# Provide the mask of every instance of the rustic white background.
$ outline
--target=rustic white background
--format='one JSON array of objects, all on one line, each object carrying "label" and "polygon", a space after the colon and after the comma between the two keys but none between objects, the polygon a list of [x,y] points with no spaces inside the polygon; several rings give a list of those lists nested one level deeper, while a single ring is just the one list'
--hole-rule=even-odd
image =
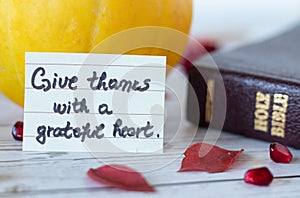
[{"label": "rustic white background", "polygon": [[[10,134],[12,124],[17,120],[22,120],[22,109],[1,96],[0,97],[0,197],[106,197],[110,196],[137,197],[145,196],[158,197],[279,197],[299,197],[300,193],[299,187],[300,183],[300,154],[299,150],[292,149],[295,158],[291,164],[276,164],[269,159],[268,150],[269,143],[251,139],[223,132],[217,143],[220,146],[230,149],[237,149],[244,148],[245,150],[235,164],[227,172],[214,174],[210,174],[201,172],[177,173],[182,157],[182,153],[193,134],[192,126],[184,120],[180,128],[182,133],[167,145],[166,154],[145,156],[116,154],[104,154],[96,159],[95,155],[80,153],[51,153],[21,152],[22,143],[12,139]],[[261,1],[257,0],[207,0],[201,1],[195,0],[195,16],[192,29],[192,35],[212,36],[217,38],[227,46],[239,45],[252,39],[259,39],[294,23],[299,20],[300,6],[299,0],[280,0],[276,1],[266,0]],[[144,173],[146,179],[159,191],[154,194],[136,193],[126,192],[102,186],[90,180],[86,175],[86,171],[91,167],[95,168],[105,163],[120,163],[129,164],[137,167],[160,167],[155,170]],[[245,184],[243,180],[243,176],[247,169],[266,165],[276,177],[269,187],[261,187]],[[178,128],[178,120],[181,115],[174,107],[174,97],[169,97],[166,104],[169,111],[166,134],[166,140],[171,140]],[[184,99],[186,92],[186,84],[180,75],[172,73],[167,82],[179,90],[180,97]],[[205,130],[200,130],[197,134],[194,143],[203,140]]]}]

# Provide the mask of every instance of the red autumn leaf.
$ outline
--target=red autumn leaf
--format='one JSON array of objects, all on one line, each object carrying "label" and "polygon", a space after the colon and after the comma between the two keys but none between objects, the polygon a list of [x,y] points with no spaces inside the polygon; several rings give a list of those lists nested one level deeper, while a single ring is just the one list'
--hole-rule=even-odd
[{"label": "red autumn leaf", "polygon": [[118,188],[121,189],[131,191],[155,192],[155,189],[147,183],[147,182],[141,174],[130,168],[125,166],[117,165],[107,165],[94,169],[90,169],[87,173],[90,178],[105,185]]},{"label": "red autumn leaf", "polygon": [[243,150],[238,151],[226,150],[216,146],[204,143],[196,143],[188,148],[184,153],[185,157],[182,161],[181,167],[179,171],[179,172],[192,171],[205,171],[210,173],[223,172],[227,170],[234,162],[238,157]]}]

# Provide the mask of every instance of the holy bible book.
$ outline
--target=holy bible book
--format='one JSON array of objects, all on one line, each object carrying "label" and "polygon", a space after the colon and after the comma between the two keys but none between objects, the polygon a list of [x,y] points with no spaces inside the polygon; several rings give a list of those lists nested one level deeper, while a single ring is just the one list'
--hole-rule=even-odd
[{"label": "holy bible book", "polygon": [[[221,119],[218,115],[218,110],[225,105],[225,119],[222,130],[272,142],[276,141],[289,146],[300,148],[300,25],[269,39],[255,43],[232,50],[217,52],[193,62],[194,66],[189,72],[189,80],[190,84],[188,92],[187,117],[190,121],[203,127],[207,127],[214,119]],[[220,102],[221,98],[226,99],[224,103]],[[195,109],[199,109],[200,117],[195,114],[199,114]],[[218,66],[217,70],[214,66],[214,62]],[[197,97],[192,97],[194,92]],[[218,69],[220,73],[218,77]],[[225,89],[225,93],[221,91]]]}]

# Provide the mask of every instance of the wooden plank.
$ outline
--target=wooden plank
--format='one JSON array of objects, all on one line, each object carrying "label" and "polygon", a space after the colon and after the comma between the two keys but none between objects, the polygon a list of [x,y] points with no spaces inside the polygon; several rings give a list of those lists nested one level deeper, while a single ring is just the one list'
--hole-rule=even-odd
[{"label": "wooden plank", "polygon": [[[168,120],[165,127],[165,154],[151,154],[113,153],[57,153],[35,152],[21,152],[22,142],[13,140],[11,133],[12,124],[8,122],[0,127],[0,197],[67,197],[89,197],[112,196],[138,197],[142,196],[165,197],[204,197],[255,197],[274,197],[280,195],[291,197],[297,197],[300,193],[298,186],[300,185],[300,154],[298,150],[291,149],[294,155],[294,161],[290,164],[276,164],[270,160],[268,149],[269,143],[247,138],[229,133],[220,133],[214,130],[210,131],[208,141],[217,141],[217,145],[224,148],[237,150],[244,148],[245,150],[234,165],[226,172],[214,174],[210,174],[203,172],[195,172],[177,173],[183,157],[182,153],[190,144],[204,140],[207,136],[205,129],[197,130],[184,120],[184,113],[173,107],[177,105],[174,95],[169,94],[170,101],[166,103],[168,114]],[[153,194],[127,192],[105,187],[89,179],[86,175],[86,170],[110,163],[128,165],[142,172],[150,184],[154,185],[158,192]],[[242,181],[244,174],[248,169],[266,165],[272,172],[276,178],[269,187],[260,187],[246,184]],[[179,97],[184,97],[184,94],[180,92]],[[182,87],[178,82],[176,86]]]},{"label": "wooden plank", "polygon": [[[178,152],[181,145],[176,145],[178,149],[173,150],[174,146],[169,152],[160,155],[154,154],[143,155],[129,154],[113,154],[105,153],[101,154],[77,153],[46,153],[10,151],[0,149],[0,172],[4,173],[1,178],[1,187],[0,192],[4,193],[9,189],[22,184],[22,191],[42,191],[51,190],[55,191],[65,189],[92,188],[99,186],[91,181],[86,177],[86,171],[91,167],[95,168],[104,164],[110,164],[110,163],[127,165],[143,172],[145,176],[151,184],[158,186],[163,185],[179,185],[192,183],[242,179],[247,169],[262,166],[268,166],[275,176],[279,177],[290,177],[300,175],[300,162],[296,159],[300,159],[300,153],[293,150],[296,160],[290,164],[276,164],[269,159],[268,154],[267,144],[258,144],[257,150],[245,150],[238,160],[229,171],[223,173],[211,174],[199,172],[178,173],[182,157],[182,152]],[[225,147],[236,147],[231,145],[237,141],[236,136],[229,134],[223,134],[218,143]],[[19,145],[15,145],[14,148],[19,149]]]},{"label": "wooden plank", "polygon": [[153,193],[133,192],[128,192],[112,188],[92,187],[86,188],[68,189],[68,188],[52,191],[54,190],[29,191],[23,190],[24,186],[20,185],[7,190],[6,192],[0,194],[1,197],[19,196],[26,197],[52,197],[54,196],[58,198],[71,197],[106,197],[114,195],[125,197],[145,197],[149,196],[154,197],[186,197],[187,195],[190,197],[240,197],[267,197],[277,197],[280,195],[287,197],[298,197],[300,193],[299,189],[300,181],[300,177],[294,178],[275,178],[271,185],[267,187],[261,187],[247,184],[242,180],[224,180],[208,182],[200,182],[172,185],[155,185],[157,192]]}]

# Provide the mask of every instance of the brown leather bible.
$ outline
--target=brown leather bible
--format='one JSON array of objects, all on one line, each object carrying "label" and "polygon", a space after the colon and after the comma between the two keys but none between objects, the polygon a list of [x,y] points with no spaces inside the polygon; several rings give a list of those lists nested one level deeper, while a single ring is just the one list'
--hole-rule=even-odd
[{"label": "brown leather bible", "polygon": [[[218,108],[220,108],[220,99],[225,98],[225,103],[221,103],[226,106],[225,113],[225,119],[222,130],[272,142],[274,141],[300,149],[300,24],[287,31],[269,39],[231,50],[225,51],[221,51],[211,54],[212,61],[209,56],[204,57],[194,62],[194,66],[189,72],[189,80],[190,84],[188,92],[187,117],[190,121],[201,126],[206,126],[215,119],[221,119],[218,115]],[[222,95],[222,86],[224,82],[225,94]],[[213,67],[214,61],[219,69]],[[218,78],[218,69],[222,78]],[[196,99],[192,96],[194,91],[196,94]],[[200,119],[196,114],[200,114]],[[195,111],[199,108],[200,112]]]}]

